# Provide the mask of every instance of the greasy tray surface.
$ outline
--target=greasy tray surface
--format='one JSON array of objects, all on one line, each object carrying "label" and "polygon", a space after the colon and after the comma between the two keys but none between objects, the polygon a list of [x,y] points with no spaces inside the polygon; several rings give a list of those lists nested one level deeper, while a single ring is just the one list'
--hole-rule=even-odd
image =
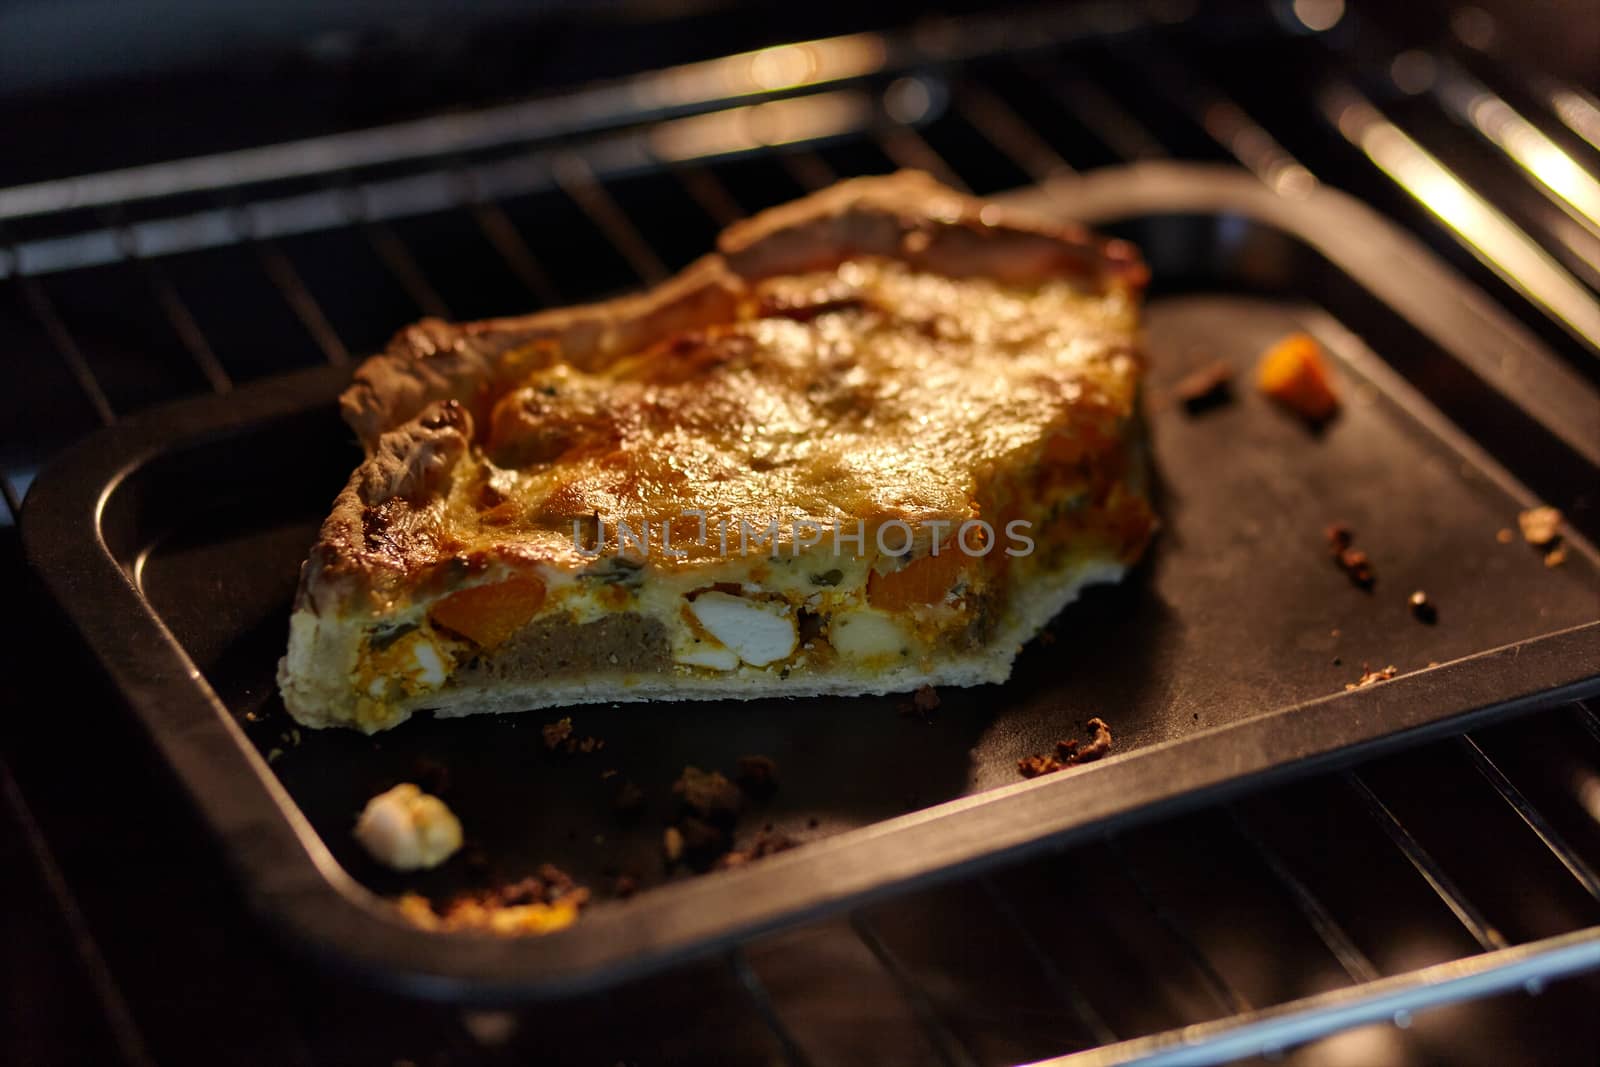
[{"label": "greasy tray surface", "polygon": [[[123,447],[79,450],[36,488],[26,515],[30,548],[223,834],[264,910],[332,954],[396,978],[435,978],[437,990],[546,992],[588,984],[959,863],[997,855],[1144,805],[1556,687],[1589,685],[1599,669],[1594,632],[1571,633],[1345,695],[1365,662],[1409,672],[1594,622],[1600,575],[1581,542],[1565,567],[1547,570],[1529,546],[1495,541],[1527,500],[1489,460],[1425,427],[1430,412],[1344,326],[1306,302],[1225,294],[1239,265],[1214,262],[1199,291],[1156,295],[1148,311],[1151,429],[1165,528],[1148,560],[1120,587],[1095,591],[1056,620],[1053,644],[1028,648],[1006,687],[947,691],[929,720],[898,714],[903,697],[579,708],[576,731],[605,739],[604,752],[556,758],[542,748],[539,728],[553,713],[439,722],[424,718],[375,739],[346,732],[291,732],[272,683],[298,567],[322,512],[358,455],[332,410],[338,379],[320,373],[130,424]],[[348,830],[370,794],[415,774],[419,758],[448,769],[448,799],[497,875],[515,877],[548,860],[566,868],[600,897],[572,931],[540,940],[499,942],[425,934],[396,923],[360,889],[444,891],[485,881],[459,858],[427,876],[398,877],[367,860]],[[744,817],[741,838],[768,821],[815,844],[746,869],[670,885],[623,903],[604,900],[609,871],[662,882],[659,835],[672,810],[668,785],[685,764],[727,769],[749,752],[774,756],[783,776],[779,794]],[[1246,373],[1260,350],[1294,328],[1314,332],[1338,358],[1347,410],[1324,435],[1313,435],[1253,394]],[[1073,735],[1096,713],[1110,721],[1118,742],[1113,760],[1021,785],[1015,760]],[[1220,357],[1240,370],[1236,403],[1193,418],[1172,403],[1170,386],[1190,368]],[[1375,592],[1355,590],[1325,557],[1321,529],[1329,520],[1349,521],[1379,570]],[[1196,170],[1189,184],[1240,213],[1275,201],[1244,179]],[[599,773],[614,768],[646,791],[643,817],[620,823]],[[98,517],[110,553],[58,527],[115,482]],[[1094,219],[1125,217],[1108,182],[1081,204]],[[1440,606],[1437,626],[1411,619],[1404,597],[1425,588]],[[115,628],[104,620],[119,595],[138,610]],[[1241,230],[1241,244],[1282,235],[1258,221]],[[186,655],[207,684],[184,677]]]}]

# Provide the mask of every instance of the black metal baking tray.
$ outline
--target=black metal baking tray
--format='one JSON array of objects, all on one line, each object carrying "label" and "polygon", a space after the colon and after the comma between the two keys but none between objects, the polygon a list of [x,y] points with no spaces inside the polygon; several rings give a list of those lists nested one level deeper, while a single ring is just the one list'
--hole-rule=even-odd
[{"label": "black metal baking tray", "polygon": [[[28,554],[209,821],[258,911],[296,943],[345,966],[425,994],[490,1000],[586,990],[763,931],[921,883],[1057,846],[1080,834],[1546,701],[1600,691],[1600,574],[1591,544],[1572,532],[1565,565],[1550,569],[1530,546],[1496,539],[1534,498],[1494,457],[1455,428],[1401,376],[1472,376],[1484,396],[1461,410],[1511,431],[1503,445],[1559,484],[1594,473],[1581,449],[1567,448],[1593,410],[1593,393],[1572,393],[1557,360],[1373,212],[1332,191],[1286,201],[1241,173],[1203,167],[1143,164],[1017,195],[1018,199],[1122,232],[1141,242],[1158,278],[1148,311],[1150,421],[1164,530],[1146,561],[1121,586],[1091,591],[1023,654],[1007,686],[947,691],[931,716],[903,715],[903,698],[665,704],[576,709],[576,731],[606,740],[603,752],[556,757],[542,746],[540,727],[552,714],[413,722],[381,736],[293,730],[272,685],[300,560],[358,452],[333,410],[341,372],[313,372],[135,417],[78,445],[40,477],[23,510]],[[780,766],[780,791],[743,820],[746,834],[768,821],[807,843],[731,872],[667,876],[658,853],[673,780],[685,764],[729,769],[741,754],[769,754]],[[435,894],[527,872],[552,861],[601,892],[574,928],[546,937],[515,939],[424,932],[401,921],[383,899],[409,887]],[[371,863],[350,837],[354,816],[372,793],[418,773],[419,760],[448,772],[445,794],[490,870],[461,856],[426,876],[400,876]],[[1296,328],[1313,332],[1337,358],[1346,411],[1318,435],[1253,394],[1246,372],[1265,346]],[[1118,740],[1112,758],[1029,782],[1019,780],[1015,761],[1080,732],[1092,714],[1108,719]],[[1219,358],[1242,372],[1235,402],[1201,415],[1185,414],[1170,392],[1185,371]],[[1350,522],[1380,571],[1374,591],[1356,590],[1326,558],[1324,524]],[[645,790],[647,810],[632,823],[620,822],[608,799],[621,778]],[[611,873],[639,876],[646,888],[631,900],[605,899]],[[1366,664],[1399,667],[1397,680],[1346,692]],[[1405,599],[1422,587],[1439,605],[1435,625],[1413,619]],[[1511,391],[1487,388],[1510,367],[1519,378]]]}]

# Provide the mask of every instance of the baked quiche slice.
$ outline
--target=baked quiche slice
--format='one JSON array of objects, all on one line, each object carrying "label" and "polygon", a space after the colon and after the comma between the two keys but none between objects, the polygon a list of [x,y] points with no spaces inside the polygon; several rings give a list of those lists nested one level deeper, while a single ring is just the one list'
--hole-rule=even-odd
[{"label": "baked quiche slice", "polygon": [[877,693],[1004,682],[1020,648],[1087,584],[1118,579],[1153,533],[1136,399],[1141,366],[1136,333],[1146,271],[1134,247],[958,194],[916,171],[848,181],[730,228],[713,253],[646,294],[566,310],[459,325],[423,320],[362,366],[339,402],[367,454],[337,499],[304,568],[278,679],[286,707],[301,724],[383,730],[426,708],[447,716],[595,702]]}]

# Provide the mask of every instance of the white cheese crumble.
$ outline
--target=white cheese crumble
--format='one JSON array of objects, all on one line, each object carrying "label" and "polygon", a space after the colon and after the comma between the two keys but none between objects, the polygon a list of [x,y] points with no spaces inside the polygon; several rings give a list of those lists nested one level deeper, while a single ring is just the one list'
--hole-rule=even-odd
[{"label": "white cheese crumble", "polygon": [[369,800],[356,824],[355,836],[375,859],[398,870],[414,870],[438,866],[461,847],[463,838],[461,823],[441,799],[423,792],[416,784],[402,783]]},{"label": "white cheese crumble", "polygon": [[431,689],[441,686],[445,681],[447,672],[438,650],[432,643],[425,640],[417,640],[412,647],[412,657],[418,669],[417,681]]},{"label": "white cheese crumble", "polygon": [[690,605],[691,611],[704,629],[746,664],[762,666],[791,656],[797,644],[797,631],[793,614],[786,604],[750,600],[713,590],[700,594]]},{"label": "white cheese crumble", "polygon": [[835,615],[829,625],[828,640],[838,652],[851,658],[862,659],[896,655],[909,644],[907,635],[891,616],[873,609],[858,609]]}]

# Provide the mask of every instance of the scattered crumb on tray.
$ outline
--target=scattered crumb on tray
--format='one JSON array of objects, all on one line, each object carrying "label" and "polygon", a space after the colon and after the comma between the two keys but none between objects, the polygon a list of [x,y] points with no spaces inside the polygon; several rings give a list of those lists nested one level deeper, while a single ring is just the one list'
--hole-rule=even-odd
[{"label": "scattered crumb on tray", "polygon": [[545,724],[540,728],[544,745],[549,750],[554,751],[569,739],[573,732],[573,723],[571,717],[564,717],[554,722]]},{"label": "scattered crumb on tray", "polygon": [[1419,621],[1429,624],[1436,623],[1438,616],[1437,607],[1424,590],[1418,590],[1409,595],[1408,604],[1412,615]]},{"label": "scattered crumb on tray", "polygon": [[1296,333],[1282,339],[1263,354],[1256,368],[1257,387],[1264,394],[1313,425],[1325,423],[1338,412],[1339,402],[1326,361],[1319,344],[1307,334]]},{"label": "scattered crumb on tray", "polygon": [[778,764],[770,757],[758,754],[738,757],[735,783],[719,771],[705,771],[692,766],[686,767],[671,789],[681,802],[678,817],[663,833],[663,853],[669,867],[681,862],[698,871],[738,866],[799,843],[775,831],[770,823],[743,849],[734,848],[736,824],[749,799],[759,801],[770,797],[778,787]]},{"label": "scattered crumb on tray", "polygon": [[731,820],[742,810],[744,797],[742,791],[720,771],[707,772],[693,766],[686,766],[672,787],[672,792],[680,797],[685,807],[700,817]]},{"label": "scattered crumb on tray", "polygon": [[936,690],[931,685],[922,685],[914,691],[910,700],[897,702],[896,709],[899,715],[906,716],[919,716],[925,719],[940,706],[941,701]]},{"label": "scattered crumb on tray", "polygon": [[1053,753],[1027,756],[1018,761],[1018,771],[1025,778],[1032,778],[1062,770],[1067,767],[1096,760],[1107,754],[1113,745],[1112,734],[1107,724],[1097,717],[1090,719],[1086,725],[1093,735],[1088,744],[1082,745],[1076,740],[1057,741]]},{"label": "scattered crumb on tray", "polygon": [[1537,547],[1545,547],[1558,539],[1564,516],[1560,510],[1549,506],[1541,506],[1521,511],[1518,516],[1518,521],[1523,537],[1528,543]]},{"label": "scattered crumb on tray", "polygon": [[662,844],[664,856],[668,864],[675,864],[681,860],[684,852],[685,845],[682,831],[677,826],[669,826],[664,830]]},{"label": "scattered crumb on tray", "polygon": [[1345,687],[1346,691],[1351,691],[1394,678],[1398,674],[1397,669],[1393,664],[1377,670],[1371,670],[1367,664],[1363,664],[1363,673],[1359,680],[1353,683],[1346,683]]},{"label": "scattered crumb on tray", "polygon": [[732,849],[719,857],[715,862],[715,869],[728,869],[743,866],[754,860],[796,847],[800,842],[789,835],[780,831],[764,828],[756,834],[745,847]]},{"label": "scattered crumb on tray", "polygon": [[579,737],[575,735],[573,721],[569,716],[540,727],[544,747],[551,752],[560,751],[567,754],[580,753],[587,754],[604,750],[605,740],[589,736]]},{"label": "scattered crumb on tray", "polygon": [[1232,398],[1233,367],[1222,360],[1213,360],[1186,375],[1174,386],[1174,394],[1188,413],[1197,414],[1227,404]]},{"label": "scattered crumb on tray", "polygon": [[616,788],[612,798],[612,810],[620,816],[634,816],[643,809],[645,802],[645,793],[633,780],[623,780]]},{"label": "scattered crumb on tray", "polygon": [[753,797],[762,798],[767,797],[776,791],[778,784],[778,765],[772,758],[764,755],[747,755],[738,757],[736,764],[736,781],[741,790]]},{"label": "scattered crumb on tray", "polygon": [[1325,537],[1330,556],[1351,582],[1359,588],[1369,589],[1376,583],[1375,567],[1365,552],[1354,547],[1354,530],[1348,525],[1340,521],[1325,526]]},{"label": "scattered crumb on tray", "polygon": [[1514,542],[1516,535],[1510,528],[1501,528],[1496,534],[1496,539],[1498,543],[1508,545]]},{"label": "scattered crumb on tray", "polygon": [[1554,568],[1563,565],[1567,558],[1567,550],[1565,545],[1557,544],[1544,555],[1544,565],[1548,568]]},{"label": "scattered crumb on tray", "polygon": [[545,863],[536,874],[498,888],[464,893],[452,899],[440,910],[428,898],[418,893],[404,893],[396,902],[397,909],[412,923],[424,929],[445,931],[472,930],[507,936],[519,936],[551,933],[571,925],[590,898],[591,892],[558,868]]}]

